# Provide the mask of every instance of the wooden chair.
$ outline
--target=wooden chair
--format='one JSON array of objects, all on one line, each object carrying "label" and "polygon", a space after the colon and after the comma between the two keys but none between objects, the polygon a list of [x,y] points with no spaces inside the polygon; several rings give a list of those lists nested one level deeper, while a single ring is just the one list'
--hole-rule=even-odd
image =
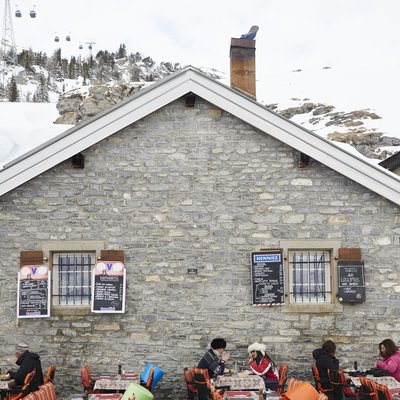
[{"label": "wooden chair", "polygon": [[287,391],[288,391],[294,388],[299,385],[299,384],[303,382],[303,381],[295,379],[296,378],[290,377],[292,378],[289,378],[287,387]]},{"label": "wooden chair", "polygon": [[354,386],[350,385],[347,381],[343,370],[328,370],[328,374],[330,382],[333,386],[341,386],[342,392],[346,399],[350,398],[351,399],[356,399],[356,400],[370,397],[371,390],[363,390]]},{"label": "wooden chair", "polygon": [[87,394],[93,394],[94,392],[94,381],[92,378],[90,368],[88,365],[84,365],[80,370],[81,380],[84,392]]},{"label": "wooden chair", "polygon": [[359,376],[359,378],[361,386],[360,391],[361,391],[363,396],[368,397],[374,400],[379,400],[379,398],[376,389],[376,383],[371,380],[371,379],[363,377],[364,376]]},{"label": "wooden chair", "polygon": [[36,369],[27,374],[25,377],[22,387],[15,387],[6,392],[6,399],[9,400],[18,400],[23,398],[29,394],[31,390],[30,389],[30,385],[34,376],[35,376],[36,370]]},{"label": "wooden chair", "polygon": [[286,381],[287,381],[288,368],[288,364],[283,363],[279,365],[278,374],[279,379],[278,383],[277,390],[276,390],[278,394],[282,394],[285,390]]},{"label": "wooden chair", "polygon": [[316,388],[318,392],[327,393],[332,392],[333,390],[333,388],[322,388],[322,386],[320,377],[318,369],[315,363],[314,362],[311,366],[313,376],[315,383],[315,388]]},{"label": "wooden chair", "polygon": [[46,375],[44,379],[44,384],[49,383],[49,382],[53,383],[56,369],[56,365],[50,365],[47,371]]},{"label": "wooden chair", "polygon": [[375,384],[376,388],[376,392],[378,396],[379,400],[394,400],[394,398],[391,393],[389,389],[386,385],[378,384],[377,383]]},{"label": "wooden chair", "polygon": [[194,368],[190,369],[186,367],[184,369],[184,379],[186,383],[187,387],[187,400],[195,400],[196,397],[198,392],[197,388],[195,387],[194,380],[194,371],[193,373]]},{"label": "wooden chair", "polygon": [[197,391],[197,400],[222,400],[222,394],[224,390],[230,390],[229,386],[215,387],[209,378],[208,369],[193,368],[194,386]]},{"label": "wooden chair", "polygon": [[210,400],[211,396],[211,394],[207,385],[207,382],[211,381],[210,380],[209,375],[207,369],[194,368],[193,370],[194,378],[194,385],[197,391],[197,400]]}]

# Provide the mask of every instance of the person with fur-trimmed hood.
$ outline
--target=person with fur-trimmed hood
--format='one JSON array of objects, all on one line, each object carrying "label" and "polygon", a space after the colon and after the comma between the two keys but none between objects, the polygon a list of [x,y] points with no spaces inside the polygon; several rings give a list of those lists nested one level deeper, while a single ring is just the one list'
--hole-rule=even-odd
[{"label": "person with fur-trimmed hood", "polygon": [[263,378],[267,389],[276,390],[278,386],[278,372],[275,364],[266,352],[266,344],[256,342],[248,346],[248,351],[252,358],[249,361],[249,365],[252,371]]},{"label": "person with fur-trimmed hood", "polygon": [[224,351],[227,345],[226,341],[222,338],[214,338],[211,343],[211,348],[207,351],[199,362],[197,367],[203,369],[208,369],[209,377],[211,378],[215,376],[224,374],[225,366],[225,362],[229,360],[230,356],[228,352]]}]

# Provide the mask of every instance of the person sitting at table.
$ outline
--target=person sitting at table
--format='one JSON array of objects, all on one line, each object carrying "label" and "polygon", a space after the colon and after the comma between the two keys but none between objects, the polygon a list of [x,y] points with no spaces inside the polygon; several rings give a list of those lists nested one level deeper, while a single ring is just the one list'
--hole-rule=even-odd
[{"label": "person sitting at table", "polygon": [[321,385],[323,389],[334,389],[330,392],[324,393],[328,396],[329,400],[342,400],[343,398],[342,389],[340,385],[331,385],[329,377],[328,370],[332,370],[335,371],[339,370],[339,360],[335,356],[336,348],[336,344],[332,340],[328,340],[323,343],[322,347],[314,350],[312,355],[316,361],[316,365],[319,373]]},{"label": "person sitting at table", "polygon": [[379,344],[379,348],[380,354],[383,359],[382,361],[376,361],[376,367],[380,368],[387,371],[389,375],[393,377],[400,382],[400,352],[393,340],[389,339],[385,339]]},{"label": "person sitting at table", "polygon": [[275,364],[266,352],[266,344],[256,342],[248,346],[248,351],[251,356],[251,358],[248,363],[252,371],[257,375],[261,376],[264,380],[266,389],[276,390],[278,386],[278,371]]},{"label": "person sitting at table", "polygon": [[19,367],[18,370],[7,370],[3,371],[3,373],[7,379],[15,379],[15,385],[19,385],[22,386],[25,378],[28,373],[36,369],[36,372],[31,382],[30,387],[30,391],[34,391],[38,389],[43,383],[43,374],[41,365],[40,356],[37,354],[29,351],[28,345],[25,343],[18,343],[15,348],[15,355],[17,359],[16,363]]},{"label": "person sitting at table", "polygon": [[208,369],[209,377],[211,378],[215,376],[224,374],[225,366],[225,362],[229,360],[230,356],[228,352],[224,351],[227,345],[226,341],[222,338],[214,338],[211,343],[211,347],[204,355],[199,362],[197,367],[203,369]]}]

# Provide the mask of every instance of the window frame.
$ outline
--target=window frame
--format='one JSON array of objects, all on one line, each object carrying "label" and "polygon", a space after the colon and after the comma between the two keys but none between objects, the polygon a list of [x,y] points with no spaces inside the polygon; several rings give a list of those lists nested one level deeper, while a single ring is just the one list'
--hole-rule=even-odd
[{"label": "window frame", "polygon": [[[296,239],[294,240],[281,240],[280,243],[283,253],[285,285],[285,304],[282,308],[282,312],[311,313],[339,313],[343,312],[343,306],[338,299],[338,279],[337,264],[339,248],[341,248],[341,240],[325,239]],[[291,284],[289,270],[289,252],[295,251],[293,250],[304,251],[311,250],[330,251],[331,255],[331,261],[330,272],[331,302],[310,302],[304,303],[296,302],[292,302],[290,293],[291,289]]]},{"label": "window frame", "polygon": [[94,253],[94,264],[100,259],[102,249],[104,251],[104,241],[65,241],[50,241],[43,243],[42,248],[44,258],[48,260],[48,264],[49,268],[52,272],[51,287],[51,315],[89,315],[91,312],[91,303],[87,304],[71,305],[72,304],[66,305],[54,303],[56,298],[53,294],[54,290],[54,285],[57,285],[57,278],[53,272],[53,254],[60,253]]}]

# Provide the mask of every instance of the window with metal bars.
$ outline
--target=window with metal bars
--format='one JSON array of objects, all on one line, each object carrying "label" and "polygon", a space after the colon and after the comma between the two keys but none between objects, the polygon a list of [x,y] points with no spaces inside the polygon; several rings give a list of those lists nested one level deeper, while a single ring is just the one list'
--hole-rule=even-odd
[{"label": "window with metal bars", "polygon": [[292,250],[288,252],[289,270],[290,298],[290,303],[330,303],[332,300],[331,277],[331,251],[325,250],[308,250],[303,249],[299,250]]},{"label": "window with metal bars", "polygon": [[95,261],[96,257],[94,252],[76,253],[63,253],[53,253],[52,255],[53,297],[53,305],[77,306],[90,305],[91,295],[91,274]]}]

